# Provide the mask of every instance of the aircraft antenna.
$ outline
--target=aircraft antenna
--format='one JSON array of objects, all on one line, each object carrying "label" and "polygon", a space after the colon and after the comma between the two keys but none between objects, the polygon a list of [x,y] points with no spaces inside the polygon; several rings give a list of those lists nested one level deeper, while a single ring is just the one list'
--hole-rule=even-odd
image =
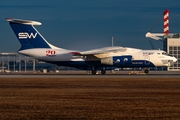
[{"label": "aircraft antenna", "polygon": [[112,35],[112,48],[114,45],[114,37]]}]

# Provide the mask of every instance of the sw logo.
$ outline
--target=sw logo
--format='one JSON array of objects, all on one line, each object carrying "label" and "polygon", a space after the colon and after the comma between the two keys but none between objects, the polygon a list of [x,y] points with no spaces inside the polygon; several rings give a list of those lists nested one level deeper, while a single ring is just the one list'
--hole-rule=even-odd
[{"label": "sw logo", "polygon": [[36,38],[37,34],[38,33],[32,34],[34,33],[30,33],[30,34],[26,32],[20,32],[18,35],[19,39],[25,39],[30,38],[28,39],[34,38],[32,39]]}]

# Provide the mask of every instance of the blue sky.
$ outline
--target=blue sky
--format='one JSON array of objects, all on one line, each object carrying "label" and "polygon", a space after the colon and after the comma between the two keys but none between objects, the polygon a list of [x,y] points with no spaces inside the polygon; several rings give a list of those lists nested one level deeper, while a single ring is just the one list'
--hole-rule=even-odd
[{"label": "blue sky", "polygon": [[[2,0],[0,6],[0,20],[1,30],[0,35],[1,37],[0,52],[16,52],[20,47],[19,43],[13,32],[8,24],[4,19],[9,17],[14,18],[32,20],[38,21],[42,23],[42,26],[37,26],[38,31],[45,37],[47,41],[56,46],[69,49],[82,50],[86,50],[103,47],[111,46],[111,37],[114,36],[114,45],[119,46],[132,47],[144,49],[151,49],[151,47],[148,40],[145,36],[146,32],[152,30],[151,32],[163,33],[163,13],[165,9],[170,9],[170,32],[178,33],[180,29],[180,0],[50,0],[34,0],[28,1],[22,0],[6,1]],[[152,41],[152,42],[156,48],[162,48],[162,43],[158,41]],[[157,25],[154,28],[152,27],[159,21]]]}]

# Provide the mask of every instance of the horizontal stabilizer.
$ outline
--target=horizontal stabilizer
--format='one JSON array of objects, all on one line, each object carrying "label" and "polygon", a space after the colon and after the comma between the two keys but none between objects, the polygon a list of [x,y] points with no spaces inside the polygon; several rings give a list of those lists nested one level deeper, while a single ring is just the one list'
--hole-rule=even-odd
[{"label": "horizontal stabilizer", "polygon": [[10,18],[6,18],[6,21],[13,23],[16,23],[30,25],[41,25],[42,23],[36,21],[26,20],[16,19]]}]

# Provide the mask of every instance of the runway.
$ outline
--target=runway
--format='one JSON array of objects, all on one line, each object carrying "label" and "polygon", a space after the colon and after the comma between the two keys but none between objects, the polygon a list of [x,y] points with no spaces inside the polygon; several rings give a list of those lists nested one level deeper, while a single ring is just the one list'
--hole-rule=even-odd
[{"label": "runway", "polygon": [[118,71],[111,73],[109,72],[105,75],[98,74],[94,75],[92,75],[88,73],[85,71],[62,71],[58,73],[6,73],[0,74],[0,78],[180,78],[180,71],[150,71],[150,73],[148,74],[138,73],[140,72],[134,71]]}]

